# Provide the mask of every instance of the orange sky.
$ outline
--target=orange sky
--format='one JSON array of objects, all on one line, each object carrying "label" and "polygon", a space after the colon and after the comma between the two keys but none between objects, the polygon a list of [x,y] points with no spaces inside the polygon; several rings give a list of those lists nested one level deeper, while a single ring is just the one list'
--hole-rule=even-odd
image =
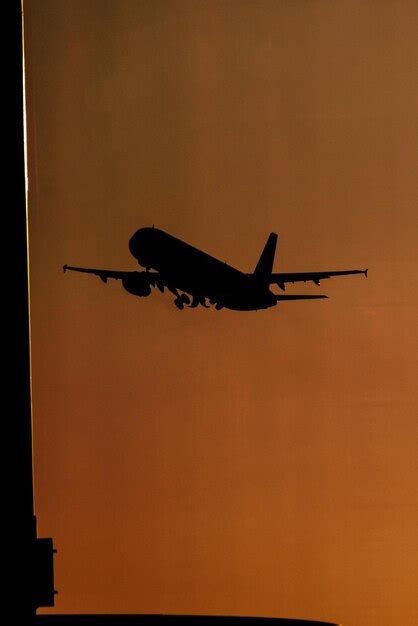
[{"label": "orange sky", "polygon": [[[157,612],[266,615],[335,620],[350,626],[414,626],[418,623],[417,578],[418,531],[417,322],[418,3],[401,1],[153,0],[25,0],[29,131],[31,301],[36,502],[40,534],[55,537],[57,612]],[[136,228],[153,224],[244,270],[251,271],[271,229],[280,234],[275,271],[325,270],[370,267],[369,280],[355,276],[289,289],[289,293],[328,293],[328,301],[290,302],[257,314],[198,309],[179,312],[167,293],[140,300],[124,292],[119,284],[60,271],[64,263],[114,269],[136,269],[126,244]]]}]

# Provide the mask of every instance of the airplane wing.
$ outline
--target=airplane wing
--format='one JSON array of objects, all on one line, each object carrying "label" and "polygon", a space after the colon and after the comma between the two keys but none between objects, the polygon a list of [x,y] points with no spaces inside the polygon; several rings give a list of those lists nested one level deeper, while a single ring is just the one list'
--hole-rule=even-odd
[{"label": "airplane wing", "polygon": [[102,281],[106,283],[109,278],[118,279],[122,279],[132,272],[110,270],[90,268],[86,268],[71,266],[65,264],[63,267],[64,274],[67,270],[69,271],[73,271],[91,274],[98,276]]},{"label": "airplane wing", "polygon": [[314,299],[326,299],[329,297],[325,295],[277,295],[275,296],[277,301],[286,301]]},{"label": "airplane wing", "polygon": [[277,284],[284,291],[286,283],[305,282],[311,281],[318,285],[319,285],[321,280],[337,276],[359,274],[364,274],[367,278],[368,269],[363,270],[355,270],[333,271],[297,273],[272,273],[269,283],[272,284]]},{"label": "airplane wing", "polygon": [[141,275],[141,280],[152,286],[161,283],[161,277],[158,272],[134,271],[124,271],[89,268],[70,266],[66,264],[63,267],[64,274],[67,271],[73,271],[96,275],[105,283],[106,283],[108,279],[118,279],[123,280],[133,276]]}]

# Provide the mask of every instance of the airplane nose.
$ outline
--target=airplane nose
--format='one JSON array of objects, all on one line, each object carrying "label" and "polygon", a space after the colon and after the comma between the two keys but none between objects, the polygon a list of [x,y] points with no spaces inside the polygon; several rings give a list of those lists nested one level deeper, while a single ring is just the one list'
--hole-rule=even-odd
[{"label": "airplane nose", "polygon": [[134,258],[138,260],[148,253],[149,248],[152,243],[152,237],[153,229],[146,227],[140,229],[136,231],[129,241],[129,249]]},{"label": "airplane nose", "polygon": [[136,258],[137,258],[138,244],[139,237],[138,236],[140,232],[141,231],[138,231],[130,238],[129,243],[129,249],[131,254]]}]

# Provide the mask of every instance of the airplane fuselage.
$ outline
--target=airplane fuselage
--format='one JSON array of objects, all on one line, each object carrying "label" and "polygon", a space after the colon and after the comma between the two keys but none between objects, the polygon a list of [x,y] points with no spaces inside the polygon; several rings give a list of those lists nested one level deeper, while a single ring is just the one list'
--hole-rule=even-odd
[{"label": "airplane fuselage", "polygon": [[255,310],[268,308],[277,305],[276,295],[270,290],[268,284],[262,284],[254,275],[248,275],[175,237],[157,228],[146,227],[137,230],[130,240],[129,247],[131,253],[142,267],[159,272],[168,286],[185,292],[195,297],[207,297],[210,302],[219,304],[223,307],[235,310]]}]

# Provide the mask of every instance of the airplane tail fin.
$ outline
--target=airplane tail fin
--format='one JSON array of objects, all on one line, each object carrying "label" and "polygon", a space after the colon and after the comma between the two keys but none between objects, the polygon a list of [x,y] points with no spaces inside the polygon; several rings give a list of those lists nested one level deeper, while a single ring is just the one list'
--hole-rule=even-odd
[{"label": "airplane tail fin", "polygon": [[254,276],[259,280],[268,284],[270,282],[275,254],[278,235],[272,232],[269,236],[255,269]]}]

